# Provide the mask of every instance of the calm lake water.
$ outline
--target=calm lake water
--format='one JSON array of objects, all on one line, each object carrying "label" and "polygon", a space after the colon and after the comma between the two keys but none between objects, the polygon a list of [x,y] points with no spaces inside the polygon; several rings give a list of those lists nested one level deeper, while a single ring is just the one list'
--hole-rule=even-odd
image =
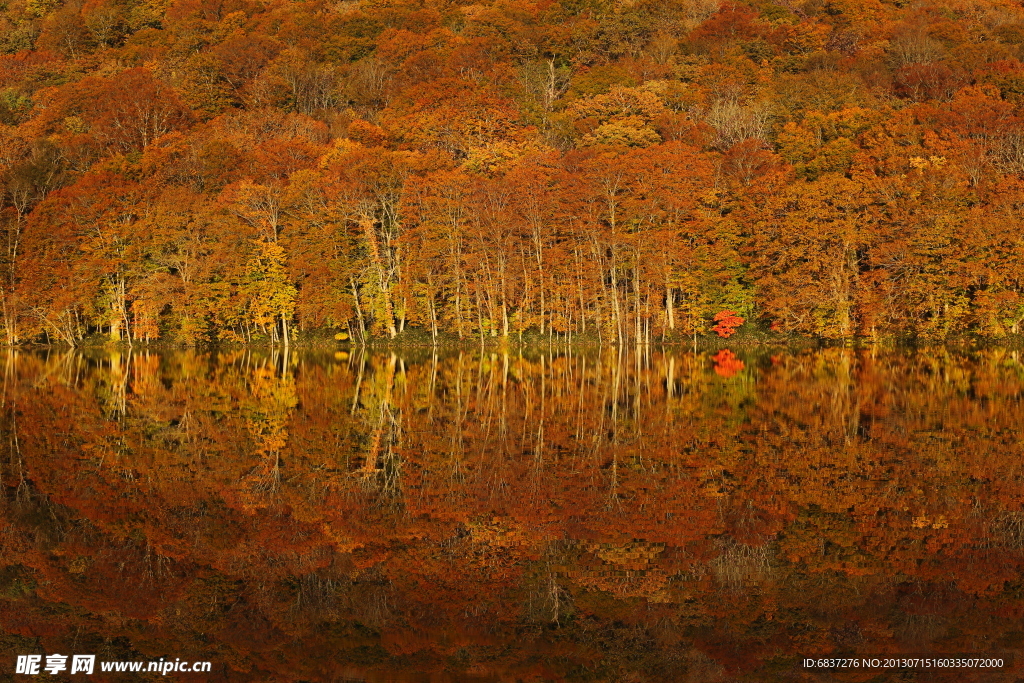
[{"label": "calm lake water", "polygon": [[[149,676],[153,680],[308,681],[1019,681],[1024,674],[1024,359],[1011,350],[823,350],[795,352],[576,351],[495,353],[405,351],[393,353],[12,353],[5,358],[0,468],[0,680],[11,680],[19,654],[96,654],[99,660],[208,660],[211,674]],[[803,667],[804,657],[965,655],[1002,657],[1003,668],[817,671]],[[149,680],[137,674],[98,672],[69,680]]]}]

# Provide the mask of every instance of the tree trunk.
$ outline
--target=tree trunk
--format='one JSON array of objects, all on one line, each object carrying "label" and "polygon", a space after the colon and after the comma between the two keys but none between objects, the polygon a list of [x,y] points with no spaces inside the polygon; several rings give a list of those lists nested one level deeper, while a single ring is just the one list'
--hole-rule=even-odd
[{"label": "tree trunk", "polygon": [[360,331],[360,343],[365,345],[366,329],[363,314],[362,314],[357,285],[354,277],[350,277],[350,281],[352,288]]},{"label": "tree trunk", "polygon": [[391,296],[390,285],[387,270],[381,256],[374,224],[371,219],[364,217],[360,222],[362,228],[370,250],[370,257],[378,277],[378,285],[384,301],[384,324],[392,340],[397,334],[394,317],[394,308]]},{"label": "tree trunk", "polygon": [[666,320],[668,328],[673,331],[675,330],[674,294],[672,288],[666,284]]}]

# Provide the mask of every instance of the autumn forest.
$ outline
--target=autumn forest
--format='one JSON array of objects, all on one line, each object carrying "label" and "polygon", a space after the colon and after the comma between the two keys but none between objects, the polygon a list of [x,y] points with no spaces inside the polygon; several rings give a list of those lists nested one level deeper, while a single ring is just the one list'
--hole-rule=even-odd
[{"label": "autumn forest", "polygon": [[1014,336],[1024,320],[1024,244],[1020,231],[1024,161],[1024,10],[1012,2],[847,0],[672,0],[452,1],[436,0],[8,0],[0,5],[0,302],[5,343],[275,342],[311,337],[488,339],[527,335],[641,344],[710,334],[716,312],[731,311],[765,334],[939,340],[959,335]]}]

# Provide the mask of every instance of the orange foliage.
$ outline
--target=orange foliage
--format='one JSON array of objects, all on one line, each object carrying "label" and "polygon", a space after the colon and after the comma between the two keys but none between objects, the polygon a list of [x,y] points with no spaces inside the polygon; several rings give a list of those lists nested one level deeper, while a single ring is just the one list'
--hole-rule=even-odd
[{"label": "orange foliage", "polygon": [[[870,0],[841,0],[796,9],[776,4],[583,1],[447,5],[429,0],[336,3],[181,0],[170,3],[19,1],[0,6],[0,320],[7,343],[59,341],[73,346],[100,336],[132,342],[288,342],[298,338],[426,336],[485,339],[533,334],[641,345],[707,333],[704,323],[714,311],[739,308],[781,332],[836,338],[896,336],[935,340],[966,333],[995,337],[1019,334],[1024,320],[1024,255],[1016,231],[1016,209],[1024,200],[1021,122],[1024,118],[1024,10],[1002,1],[987,14],[955,2],[939,9]],[[294,291],[294,303],[270,326],[253,292],[251,195],[238,187],[262,187],[274,196],[283,291]],[[63,191],[87,204],[107,201],[98,179],[145,188],[137,217],[106,233],[104,250],[54,212]],[[165,230],[150,230],[151,217],[176,213],[175,198],[187,190],[209,228],[201,265],[183,276]]]}]

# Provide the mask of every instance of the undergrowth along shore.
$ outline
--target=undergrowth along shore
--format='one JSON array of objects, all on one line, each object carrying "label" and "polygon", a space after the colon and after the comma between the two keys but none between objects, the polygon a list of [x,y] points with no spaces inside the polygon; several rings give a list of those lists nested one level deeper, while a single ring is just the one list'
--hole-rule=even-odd
[{"label": "undergrowth along shore", "polygon": [[[731,338],[723,338],[713,333],[661,335],[639,344],[632,340],[621,343],[592,333],[567,335],[559,334],[541,334],[534,330],[502,336],[465,336],[460,339],[455,333],[440,332],[434,339],[426,329],[410,327],[393,337],[368,335],[364,339],[338,338],[338,331],[328,329],[297,331],[287,346],[263,336],[254,337],[250,343],[211,340],[194,344],[162,339],[158,341],[113,342],[105,335],[90,335],[74,348],[94,350],[105,349],[139,349],[154,350],[259,348],[319,351],[364,349],[380,351],[405,348],[427,348],[472,350],[481,348],[493,351],[502,349],[621,348],[625,349],[642,348],[690,349],[703,351],[727,348],[773,348],[804,349],[834,347],[861,348],[913,348],[937,346],[962,349],[999,348],[1024,348],[1024,334],[1010,334],[999,338],[967,334],[935,339],[916,337],[879,336],[875,337],[859,336],[835,339],[757,329],[741,329]],[[73,348],[63,343],[26,343],[15,348]]]}]

